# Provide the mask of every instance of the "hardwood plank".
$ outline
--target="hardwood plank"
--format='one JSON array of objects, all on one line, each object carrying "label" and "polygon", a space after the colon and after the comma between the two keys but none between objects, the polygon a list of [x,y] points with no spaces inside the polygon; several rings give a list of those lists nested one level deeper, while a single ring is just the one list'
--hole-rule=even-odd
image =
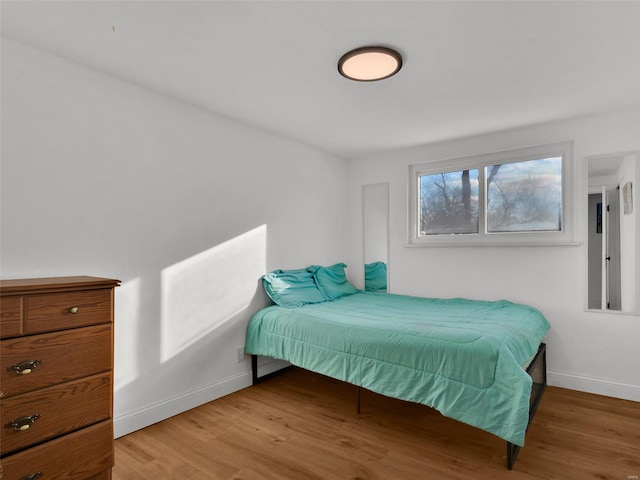
[{"label": "hardwood plank", "polygon": [[431,408],[382,396],[368,391],[362,391],[362,414],[356,414],[357,387],[300,369],[291,369],[281,375],[116,440],[116,463],[112,480],[142,479],[301,480],[328,479],[374,480],[431,479],[486,479],[507,478],[515,480],[588,478],[626,480],[640,476],[640,403],[548,387],[512,472],[506,469],[506,443],[494,435],[445,417]]}]

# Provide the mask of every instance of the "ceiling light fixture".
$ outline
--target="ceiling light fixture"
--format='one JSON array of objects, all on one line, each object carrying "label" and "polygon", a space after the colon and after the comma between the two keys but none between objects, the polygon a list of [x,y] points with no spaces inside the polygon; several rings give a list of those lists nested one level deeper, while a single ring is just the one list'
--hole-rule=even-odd
[{"label": "ceiling light fixture", "polygon": [[355,49],[348,52],[341,57],[338,63],[338,70],[341,75],[351,80],[367,82],[381,80],[393,76],[399,71],[402,66],[402,56],[396,51],[390,48],[369,46]]}]

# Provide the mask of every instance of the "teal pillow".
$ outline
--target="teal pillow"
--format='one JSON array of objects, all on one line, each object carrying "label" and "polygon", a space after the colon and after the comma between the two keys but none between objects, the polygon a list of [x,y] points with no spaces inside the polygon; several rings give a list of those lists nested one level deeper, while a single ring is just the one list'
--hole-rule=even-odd
[{"label": "teal pillow", "polygon": [[334,300],[343,296],[350,295],[358,292],[358,289],[348,282],[345,271],[346,264],[339,263],[328,267],[318,266],[313,266],[309,267],[309,271],[313,274],[313,277],[320,291],[326,300]]},{"label": "teal pillow", "polygon": [[311,273],[306,269],[299,269],[295,270],[276,270],[263,276],[262,279],[263,286],[267,294],[276,304],[284,307],[293,308],[302,306],[306,304],[324,302],[325,298],[318,288]]},{"label": "teal pillow", "polygon": [[387,291],[387,268],[386,263],[379,261],[374,263],[365,264],[364,274],[365,280],[365,291]]}]

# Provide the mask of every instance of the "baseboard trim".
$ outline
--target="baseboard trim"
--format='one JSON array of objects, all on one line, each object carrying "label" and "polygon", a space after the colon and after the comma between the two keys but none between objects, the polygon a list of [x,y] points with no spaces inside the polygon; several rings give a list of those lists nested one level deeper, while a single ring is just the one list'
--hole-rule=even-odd
[{"label": "baseboard trim", "polygon": [[114,437],[118,438],[201,405],[244,388],[251,385],[251,373],[243,373],[215,383],[178,395],[125,414],[114,417]]},{"label": "baseboard trim", "polygon": [[640,402],[640,386],[590,377],[558,372],[547,371],[547,376],[548,384],[554,386],[612,397]]}]

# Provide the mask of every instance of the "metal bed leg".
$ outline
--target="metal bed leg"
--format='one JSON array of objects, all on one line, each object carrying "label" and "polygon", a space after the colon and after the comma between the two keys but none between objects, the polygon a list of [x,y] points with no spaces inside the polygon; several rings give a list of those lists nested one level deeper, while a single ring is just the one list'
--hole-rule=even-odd
[{"label": "metal bed leg", "polygon": [[252,377],[252,385],[255,385],[260,382],[258,382],[258,377],[257,373],[258,373],[257,359],[257,355],[251,355],[251,359]]},{"label": "metal bed leg", "polygon": [[518,454],[521,447],[510,442],[507,442],[507,466],[508,470],[513,470],[513,466],[517,457]]}]

